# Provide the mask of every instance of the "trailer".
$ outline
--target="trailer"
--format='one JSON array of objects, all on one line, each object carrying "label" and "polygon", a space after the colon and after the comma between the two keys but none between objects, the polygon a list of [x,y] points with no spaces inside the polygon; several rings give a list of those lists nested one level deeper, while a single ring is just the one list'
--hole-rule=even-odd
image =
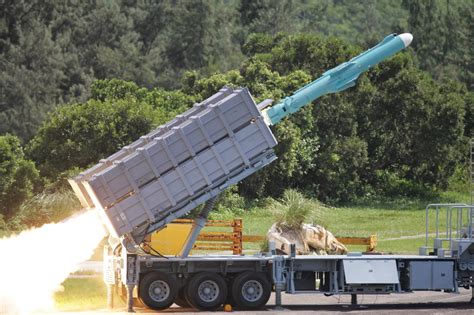
[{"label": "trailer", "polygon": [[[419,255],[379,255],[355,253],[340,255],[315,256],[311,255],[295,255],[294,249],[291,255],[277,255],[274,247],[267,253],[252,255],[198,255],[186,257],[158,257],[151,255],[130,254],[123,250],[120,256],[109,253],[104,278],[111,291],[114,286],[124,287],[128,293],[128,309],[133,311],[133,305],[139,300],[147,307],[157,310],[166,309],[174,303],[183,307],[192,307],[202,310],[216,310],[224,304],[231,304],[235,309],[254,310],[265,306],[272,292],[276,294],[276,307],[283,305],[282,293],[297,294],[351,295],[353,303],[357,303],[357,296],[367,294],[383,294],[410,293],[418,291],[442,291],[448,293],[458,293],[460,288],[473,289],[471,303],[474,303],[474,241],[472,229],[474,206],[455,204],[436,204],[427,206],[427,220],[430,211],[435,211],[437,219],[434,223],[437,228],[436,236],[432,240],[434,245],[421,247]],[[428,234],[426,244],[433,238]],[[446,228],[446,232],[441,232],[441,227]]]},{"label": "trailer", "polygon": [[[247,88],[224,87],[215,94],[177,117],[70,180],[71,185],[83,205],[97,210],[110,233],[109,245],[104,256],[104,279],[110,291],[115,287],[126,290],[128,310],[133,311],[134,304],[139,302],[154,310],[166,309],[174,303],[203,310],[216,310],[224,304],[231,304],[240,309],[258,309],[266,304],[273,289],[276,294],[276,304],[281,305],[282,292],[293,294],[303,293],[340,294],[382,294],[412,292],[418,290],[442,290],[446,292],[458,292],[459,287],[473,287],[474,255],[472,224],[474,213],[472,205],[430,205],[427,209],[427,236],[425,246],[415,256],[350,254],[333,256],[297,256],[293,247],[291,255],[277,255],[277,247],[259,255],[199,256],[188,256],[214,205],[218,194],[276,160],[274,149],[277,143],[270,126],[322,95],[341,91],[352,86],[359,75],[370,67],[408,46],[412,38],[411,34],[392,35],[388,36],[378,45],[345,63],[324,73],[322,77],[303,87],[274,106],[269,99],[257,105]],[[165,256],[145,244],[147,236],[195,209],[204,203],[180,253],[175,257]],[[436,211],[436,234],[433,247],[428,247],[429,211]],[[441,212],[446,212],[447,224],[438,223]],[[441,228],[446,227],[446,234],[441,235]]]}]

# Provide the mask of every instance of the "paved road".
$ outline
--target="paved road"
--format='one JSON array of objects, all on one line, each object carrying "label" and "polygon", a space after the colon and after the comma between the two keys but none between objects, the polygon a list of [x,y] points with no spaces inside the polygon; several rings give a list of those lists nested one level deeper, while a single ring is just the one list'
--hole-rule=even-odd
[{"label": "paved road", "polygon": [[[300,294],[302,295],[289,295],[283,294],[283,309],[277,310],[275,306],[274,294],[273,293],[265,310],[248,312],[236,311],[233,313],[258,314],[271,314],[275,313],[296,314],[306,313],[331,314],[345,313],[356,314],[425,314],[474,314],[474,304],[470,304],[471,294],[471,290],[460,289],[460,294],[436,292],[420,292],[404,294],[380,295],[362,295],[358,296],[359,306],[350,306],[350,296],[347,295],[326,297],[322,295]],[[122,307],[112,310],[84,311],[76,314],[127,314]],[[100,273],[102,269],[102,262],[87,262],[81,265],[81,270],[92,270]],[[183,309],[175,305],[163,313],[184,314],[192,314],[196,312],[191,309]],[[142,308],[136,308],[136,314],[149,314],[155,312]],[[225,314],[225,312],[214,312],[208,314]],[[199,313],[205,314],[208,312],[201,312]],[[64,313],[69,315],[75,313]]]},{"label": "paved road", "polygon": [[[288,314],[307,314],[316,312],[319,314],[382,314],[402,314],[406,315],[417,314],[474,314],[474,304],[470,304],[471,294],[470,290],[461,289],[460,294],[450,294],[438,292],[420,292],[405,294],[359,296],[359,306],[350,306],[350,296],[335,296],[327,297],[320,295],[283,295],[283,309],[275,309],[274,298],[273,294],[265,310],[246,312],[240,311],[235,311],[232,313],[247,314],[271,314],[275,313]],[[87,311],[75,313],[63,313],[68,315],[75,314],[118,314],[123,315],[127,314],[122,307],[112,310]],[[169,314],[192,314],[196,312],[191,309],[184,309],[174,306],[162,313]],[[136,308],[136,314],[150,314],[155,312],[142,308]],[[221,311],[212,313],[206,312],[199,312],[202,314],[227,314]]]}]

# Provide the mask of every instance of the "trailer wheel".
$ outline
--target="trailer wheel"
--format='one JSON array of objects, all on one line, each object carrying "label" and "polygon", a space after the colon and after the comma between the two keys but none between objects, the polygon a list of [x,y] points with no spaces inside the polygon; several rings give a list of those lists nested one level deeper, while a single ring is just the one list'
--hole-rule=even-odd
[{"label": "trailer wheel", "polygon": [[148,307],[154,310],[161,310],[165,309],[169,307],[173,304],[177,294],[177,283],[176,279],[169,275],[164,273],[158,272],[155,272],[146,274],[140,282],[139,289],[139,296],[142,302]]},{"label": "trailer wheel", "polygon": [[208,272],[203,272],[195,275],[189,282],[186,289],[186,297],[188,302],[194,307],[200,310],[217,310],[223,303],[227,296],[227,286],[225,281],[219,274]]},{"label": "trailer wheel", "polygon": [[240,274],[234,279],[232,286],[232,299],[236,307],[240,309],[257,309],[263,307],[269,299],[271,294],[271,284],[266,275],[262,273],[252,272],[248,271]]},{"label": "trailer wheel", "polygon": [[174,302],[174,303],[182,308],[190,308],[192,307],[190,303],[187,300],[185,296],[185,293],[186,287],[182,287],[178,292],[178,293]]}]

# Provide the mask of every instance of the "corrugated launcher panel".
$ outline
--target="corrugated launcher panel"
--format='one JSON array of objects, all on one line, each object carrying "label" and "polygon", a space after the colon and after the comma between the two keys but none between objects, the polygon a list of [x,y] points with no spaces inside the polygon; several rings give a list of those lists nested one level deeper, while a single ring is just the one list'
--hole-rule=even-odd
[{"label": "corrugated launcher panel", "polygon": [[255,158],[265,151],[277,144],[270,133],[264,133],[268,128],[260,119],[238,131],[233,138],[227,138],[220,141],[212,147],[203,151],[193,158],[178,166],[157,179],[144,186],[140,190],[110,207],[106,211],[118,235],[122,235],[129,232],[146,221],[153,222],[161,216],[166,216],[170,209],[186,200],[190,200],[207,190],[223,184],[228,174],[235,173],[236,170],[248,168]]},{"label": "corrugated launcher panel", "polygon": [[[153,139],[144,140],[121,153],[115,155],[77,177],[73,181],[87,200],[87,205],[96,207],[107,221],[110,232],[119,237],[132,232],[139,227],[150,225],[168,216],[182,214],[178,210],[188,211],[234,183],[237,178],[241,180],[263,166],[261,160],[265,160],[265,165],[274,160],[265,156],[277,143],[269,128],[262,119],[261,114],[247,89],[228,90],[224,89],[207,100],[207,105],[189,115],[184,115],[179,123],[167,124],[164,132],[156,132]],[[154,228],[160,228],[161,223]]]},{"label": "corrugated launcher panel", "polygon": [[80,201],[82,206],[88,208],[93,208],[94,205],[90,197],[83,186],[83,182],[87,181],[94,175],[102,171],[115,162],[123,159],[137,149],[144,146],[155,138],[162,135],[172,128],[178,125],[192,116],[197,114],[206,108],[211,104],[218,102],[233,92],[232,88],[224,87],[221,90],[202,102],[196,104],[191,108],[182,114],[178,115],[172,120],[165,124],[160,126],[152,131],[148,134],[141,137],[137,140],[129,145],[124,147],[109,157],[101,160],[98,164],[81,173],[77,176],[69,180],[69,182]]}]

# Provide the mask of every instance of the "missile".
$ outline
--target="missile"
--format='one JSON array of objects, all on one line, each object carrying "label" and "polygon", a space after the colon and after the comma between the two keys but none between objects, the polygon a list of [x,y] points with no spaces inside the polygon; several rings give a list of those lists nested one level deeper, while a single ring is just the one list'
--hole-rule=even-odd
[{"label": "missile", "polygon": [[285,117],[297,111],[303,106],[324,95],[342,91],[354,86],[356,81],[360,74],[382,61],[392,56],[403,49],[409,46],[413,38],[412,34],[408,33],[404,33],[399,35],[395,34],[388,35],[379,43],[375,46],[348,61],[343,63],[338,66],[323,73],[321,77],[301,88],[295,92],[290,96],[283,99],[277,104],[262,111],[265,122],[269,125],[275,125]]}]

